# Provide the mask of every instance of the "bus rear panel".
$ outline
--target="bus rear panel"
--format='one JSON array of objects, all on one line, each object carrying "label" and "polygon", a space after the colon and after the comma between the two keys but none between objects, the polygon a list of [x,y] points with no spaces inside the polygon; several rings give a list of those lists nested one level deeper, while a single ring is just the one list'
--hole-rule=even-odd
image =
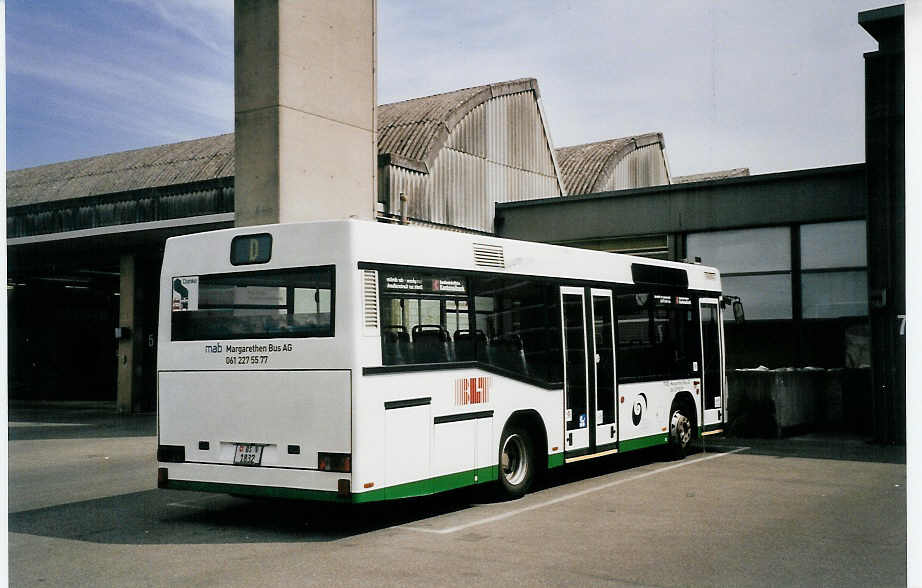
[{"label": "bus rear panel", "polygon": [[291,241],[268,232],[240,235],[228,230],[168,240],[161,280],[160,344],[158,351],[158,486],[169,488],[326,500],[348,500],[352,467],[352,373],[346,341],[350,324],[336,315],[336,298],[351,289],[337,287],[336,259],[327,252],[347,249],[344,242],[337,248],[334,235],[320,227],[310,233],[315,240],[299,238],[297,251]]}]

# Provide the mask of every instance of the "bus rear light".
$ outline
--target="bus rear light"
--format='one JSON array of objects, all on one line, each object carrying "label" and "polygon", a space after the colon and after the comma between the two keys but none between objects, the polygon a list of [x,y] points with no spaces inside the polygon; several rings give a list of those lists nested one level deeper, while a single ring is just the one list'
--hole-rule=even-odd
[{"label": "bus rear light", "polygon": [[164,462],[181,463],[185,461],[185,446],[167,445],[158,445],[157,456],[159,462]]},{"label": "bus rear light", "polygon": [[157,488],[166,488],[168,484],[169,479],[168,470],[167,468],[158,468],[157,483]]},{"label": "bus rear light", "polygon": [[337,495],[340,497],[349,497],[351,494],[351,483],[349,479],[339,479],[337,486]]},{"label": "bus rear light", "polygon": [[318,469],[322,471],[340,472],[347,473],[351,472],[351,454],[345,453],[324,453],[322,452],[318,454]]}]

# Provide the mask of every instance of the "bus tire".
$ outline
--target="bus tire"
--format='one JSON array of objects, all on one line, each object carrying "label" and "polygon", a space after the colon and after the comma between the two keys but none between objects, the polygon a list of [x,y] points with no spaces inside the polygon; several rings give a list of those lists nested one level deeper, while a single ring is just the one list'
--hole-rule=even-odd
[{"label": "bus tire", "polygon": [[669,445],[674,456],[678,459],[684,458],[688,451],[693,435],[693,421],[687,413],[687,408],[683,403],[673,404],[670,412],[669,435]]},{"label": "bus tire", "polygon": [[512,498],[518,498],[525,494],[531,486],[535,478],[537,471],[534,444],[527,430],[520,425],[506,425],[500,440],[498,474],[500,490],[505,497]]}]

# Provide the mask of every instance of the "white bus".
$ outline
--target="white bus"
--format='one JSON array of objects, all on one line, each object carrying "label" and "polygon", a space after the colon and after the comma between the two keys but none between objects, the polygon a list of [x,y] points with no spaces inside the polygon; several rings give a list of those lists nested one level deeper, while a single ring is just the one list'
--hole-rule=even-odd
[{"label": "white bus", "polygon": [[720,278],[715,268],[551,245],[361,221],[334,221],[237,228],[168,239],[161,274],[158,356],[158,487],[357,503],[425,495],[464,486],[494,482],[510,496],[522,495],[542,471],[574,461],[668,443],[681,453],[693,438],[722,429],[726,400]]}]

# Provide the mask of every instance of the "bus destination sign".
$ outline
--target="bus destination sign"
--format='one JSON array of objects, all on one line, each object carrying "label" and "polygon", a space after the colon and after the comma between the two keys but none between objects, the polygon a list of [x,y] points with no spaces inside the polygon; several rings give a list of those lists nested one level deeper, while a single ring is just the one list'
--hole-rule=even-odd
[{"label": "bus destination sign", "polygon": [[272,251],[272,236],[266,232],[262,234],[246,235],[237,236],[232,239],[230,259],[232,265],[240,265],[265,263],[270,260]]},{"label": "bus destination sign", "polygon": [[384,290],[390,292],[401,292],[423,294],[466,294],[466,288],[464,279],[459,277],[437,277],[407,274],[383,274],[384,282]]}]

